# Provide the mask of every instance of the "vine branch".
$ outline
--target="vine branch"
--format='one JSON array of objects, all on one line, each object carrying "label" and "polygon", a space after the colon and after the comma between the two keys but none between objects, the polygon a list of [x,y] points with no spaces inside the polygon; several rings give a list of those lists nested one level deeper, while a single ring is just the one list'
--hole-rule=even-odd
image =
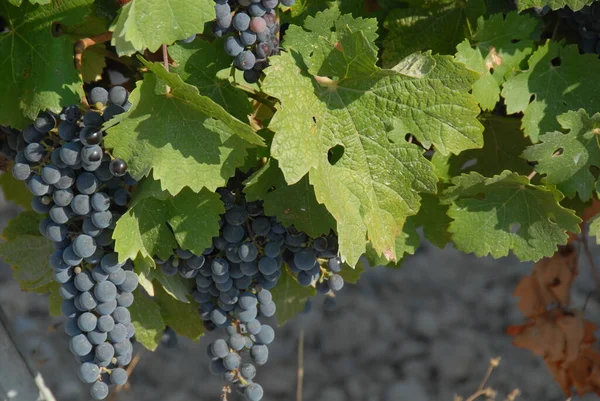
[{"label": "vine branch", "polygon": [[101,43],[103,43],[112,39],[112,32],[105,32],[105,33],[91,37],[81,39],[76,42],[74,46],[75,58],[75,67],[79,70],[81,70],[83,53],[87,48],[95,45]]}]

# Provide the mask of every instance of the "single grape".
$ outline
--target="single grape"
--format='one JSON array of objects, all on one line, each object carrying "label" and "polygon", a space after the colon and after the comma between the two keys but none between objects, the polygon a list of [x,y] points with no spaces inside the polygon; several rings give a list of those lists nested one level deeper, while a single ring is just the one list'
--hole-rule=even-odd
[{"label": "single grape", "polygon": [[128,377],[127,373],[124,369],[120,368],[115,368],[117,369],[113,369],[110,375],[110,380],[112,384],[117,385],[124,385],[127,381]]},{"label": "single grape", "polygon": [[127,171],[127,165],[125,161],[121,159],[115,159],[110,162],[109,168],[111,173],[116,177],[120,177],[124,176]]},{"label": "single grape", "polygon": [[256,335],[256,341],[261,344],[268,345],[272,343],[275,337],[275,333],[272,327],[268,325],[262,325],[260,332]]},{"label": "single grape", "polygon": [[265,14],[267,10],[262,4],[258,3],[253,3],[248,7],[248,11],[251,16],[256,17],[261,17]]},{"label": "single grape", "polygon": [[282,5],[289,7],[293,6],[295,4],[296,0],[280,0]]},{"label": "single grape", "polygon": [[86,355],[91,352],[93,347],[92,345],[84,334],[79,334],[71,338],[69,345],[71,352],[77,356],[82,356]]},{"label": "single grape", "polygon": [[40,162],[42,158],[44,155],[44,147],[39,143],[32,143],[28,145],[27,145],[24,151],[24,155],[25,157],[29,162],[36,163]]},{"label": "single grape", "polygon": [[81,330],[85,332],[89,332],[95,329],[97,325],[97,317],[93,314],[89,312],[86,312],[79,316],[79,317],[77,321],[78,325],[78,326]]},{"label": "single grape", "polygon": [[81,380],[85,383],[90,384],[95,382],[99,378],[100,374],[100,368],[95,364],[87,362],[81,364],[79,368],[78,375]]},{"label": "single grape", "polygon": [[76,187],[79,192],[86,195],[91,195],[97,190],[100,183],[94,174],[90,172],[84,172],[77,177],[76,182]]},{"label": "single grape", "polygon": [[257,71],[253,69],[249,70],[244,71],[243,76],[245,81],[251,84],[256,83],[257,83],[260,77],[260,73]]},{"label": "single grape", "polygon": [[100,381],[96,381],[92,386],[90,392],[91,395],[94,400],[101,400],[105,399],[108,395],[109,391],[108,385],[105,383]]},{"label": "single grape", "polygon": [[256,365],[261,366],[265,364],[268,360],[269,353],[266,345],[258,344],[254,344],[250,350],[250,354],[253,361]]},{"label": "single grape", "polygon": [[104,281],[97,284],[94,289],[94,294],[96,298],[97,298],[99,302],[108,302],[116,299],[117,293],[116,286],[109,281]]},{"label": "single grape", "polygon": [[102,229],[108,228],[111,225],[113,216],[111,215],[113,214],[108,211],[105,211],[101,212],[93,212],[91,215],[91,220],[92,222],[97,228]]},{"label": "single grape", "polygon": [[250,383],[245,389],[244,393],[248,401],[261,401],[263,397],[264,393],[263,389],[259,384],[255,383]]},{"label": "single grape", "polygon": [[97,327],[100,331],[104,332],[108,332],[112,331],[115,325],[115,323],[113,317],[109,315],[105,315],[98,318]]},{"label": "single grape", "polygon": [[124,324],[118,323],[116,323],[114,328],[110,331],[108,333],[108,339],[114,343],[118,343],[125,340],[127,337],[127,328]]},{"label": "single grape", "polygon": [[237,69],[244,70],[249,70],[253,68],[256,62],[256,56],[250,51],[246,50],[238,54],[234,62]]},{"label": "single grape", "polygon": [[250,22],[249,26],[252,31],[256,33],[260,33],[266,31],[267,29],[267,23],[264,18],[260,17],[254,17]]},{"label": "single grape", "polygon": [[71,210],[76,214],[84,216],[88,214],[91,210],[90,203],[90,199],[88,195],[80,194],[75,196],[71,202]]},{"label": "single grape", "polygon": [[219,339],[212,343],[211,348],[212,354],[217,358],[223,358],[229,354],[229,348],[225,340]]},{"label": "single grape", "polygon": [[110,199],[109,195],[103,192],[99,192],[94,194],[91,198],[90,203],[92,208],[97,211],[102,212],[108,210],[110,206]]},{"label": "single grape", "polygon": [[81,130],[79,135],[81,143],[86,146],[91,146],[100,144],[103,138],[103,132],[99,128],[92,126],[88,127],[85,127]]},{"label": "single grape", "polygon": [[96,163],[101,161],[104,154],[100,146],[96,145],[87,146],[82,149],[81,156],[82,162],[87,163]]},{"label": "single grape", "polygon": [[109,95],[107,90],[101,87],[94,87],[91,91],[89,95],[89,101],[91,105],[96,105],[97,103],[101,103],[105,107],[108,102]]},{"label": "single grape", "polygon": [[338,274],[334,274],[328,278],[327,282],[330,289],[334,291],[339,291],[343,288],[344,284],[344,279]]},{"label": "single grape", "polygon": [[246,30],[249,28],[250,20],[250,16],[244,12],[237,12],[233,18],[232,24],[233,24],[234,29],[241,32]]},{"label": "single grape", "polygon": [[45,112],[41,112],[34,121],[33,126],[37,131],[43,134],[47,133],[56,127],[57,123],[56,118],[52,114]]},{"label": "single grape", "polygon": [[[127,103],[129,95],[128,91],[124,87],[120,86],[115,86],[109,90],[108,97],[108,101],[113,104],[120,106],[124,106]],[[185,42],[188,43],[190,42]]]},{"label": "single grape", "polygon": [[236,352],[231,352],[226,355],[223,359],[223,363],[224,367],[228,370],[233,370],[238,369],[241,363],[241,359],[240,355]]},{"label": "single grape", "polygon": [[44,137],[44,134],[39,132],[39,131],[34,128],[33,125],[28,125],[22,132],[23,138],[25,142],[29,144],[41,142]]},{"label": "single grape", "polygon": [[12,169],[12,174],[14,178],[20,181],[25,181],[31,174],[31,168],[28,164],[22,163],[15,163]]},{"label": "single grape", "polygon": [[237,37],[231,36],[225,40],[224,44],[225,52],[230,56],[234,57],[241,53],[244,49],[244,46],[241,41]]}]

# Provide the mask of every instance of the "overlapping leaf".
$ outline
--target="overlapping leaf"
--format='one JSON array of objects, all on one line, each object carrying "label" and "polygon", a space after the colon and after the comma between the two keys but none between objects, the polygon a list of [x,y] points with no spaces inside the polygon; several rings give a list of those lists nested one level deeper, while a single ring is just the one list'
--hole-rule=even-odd
[{"label": "overlapping leaf", "polygon": [[383,53],[382,57],[384,67],[388,68],[394,65],[407,56],[417,51],[430,50],[434,53],[447,54],[454,54],[456,45],[471,35],[475,28],[477,19],[485,12],[485,6],[483,0],[455,0],[433,1],[411,0],[407,9],[399,7],[392,10],[385,21],[384,26],[388,31],[383,43]]},{"label": "overlapping leaf", "polygon": [[505,99],[508,114],[524,112],[522,126],[526,135],[530,136],[533,142],[537,142],[540,134],[561,129],[556,117],[570,110],[582,108],[591,114],[596,113],[600,108],[600,99],[597,95],[600,91],[600,61],[596,55],[590,54],[580,54],[577,45],[563,46],[555,42],[549,41],[544,45],[539,47],[529,59],[529,69],[521,73],[511,76],[503,86],[502,95]]},{"label": "overlapping leaf", "polygon": [[205,189],[198,193],[185,189],[173,198],[165,192],[161,192],[158,181],[145,180],[141,182],[129,210],[118,221],[113,236],[115,240],[115,249],[121,261],[128,259],[135,260],[139,254],[143,257],[151,258],[155,256],[165,259],[172,255],[174,249],[179,246],[199,254],[212,244],[212,237],[217,236],[219,232],[219,214],[224,213],[224,209],[218,195]]},{"label": "overlapping leaf", "polygon": [[190,44],[177,44],[169,48],[169,54],[178,65],[172,69],[187,83],[196,86],[202,95],[207,96],[220,105],[241,121],[247,121],[248,117],[253,111],[247,95],[242,91],[232,86],[228,80],[231,64],[231,57],[225,53],[222,39],[211,42],[198,39]]},{"label": "overlapping leaf", "polygon": [[565,245],[568,237],[567,232],[579,232],[580,219],[571,210],[563,208],[559,203],[563,196],[552,186],[532,186],[526,177],[505,170],[501,175],[487,178],[475,172],[463,175],[452,180],[452,186],[444,192],[444,201],[452,202],[448,215],[454,220],[450,225],[450,231],[456,248],[465,252],[474,253],[478,256],[490,255],[496,258],[507,256],[510,250],[521,260],[538,260],[545,256],[553,255],[559,244]]},{"label": "overlapping leaf", "polygon": [[[326,32],[326,36],[316,35],[312,45],[301,37],[307,33],[296,28],[288,30],[286,45],[292,53],[274,57],[262,87],[267,93],[281,100],[281,106],[268,127],[276,132],[272,146],[272,155],[277,159],[288,183],[295,184],[308,172],[309,182],[314,186],[317,201],[324,204],[336,220],[342,254],[353,266],[365,249],[365,237],[370,240],[377,252],[395,260],[395,242],[407,217],[419,210],[419,192],[435,192],[435,178],[430,164],[422,155],[422,149],[403,140],[405,134],[411,133],[427,147],[434,145],[444,154],[482,146],[481,126],[475,118],[479,110],[468,91],[477,76],[446,57],[426,55],[421,57],[435,61],[433,67],[428,63],[429,72],[421,77],[407,76],[395,71],[378,69],[376,49],[363,33],[351,31],[352,19],[340,26],[331,23],[329,15],[318,14],[311,26],[319,26],[318,32]],[[301,56],[304,65],[308,65],[310,75],[294,62]],[[392,132],[402,140],[391,140],[387,133]],[[358,21],[360,27],[367,25],[364,19]]]},{"label": "overlapping leaf", "polygon": [[9,221],[1,236],[6,241],[0,244],[0,256],[4,262],[11,266],[13,270],[13,277],[18,281],[21,288],[25,291],[32,291],[42,294],[50,293],[51,301],[49,305],[51,314],[54,316],[60,313],[56,302],[59,286],[54,282],[52,269],[49,263],[50,256],[55,250],[51,242],[39,233],[39,223],[44,217],[32,211],[26,211]]},{"label": "overlapping leaf", "polygon": [[484,110],[493,110],[500,97],[500,88],[508,75],[515,72],[533,51],[534,43],[532,39],[539,36],[540,20],[528,15],[520,15],[515,12],[511,12],[505,16],[501,13],[493,15],[486,19],[482,17],[478,20],[477,29],[470,41],[467,39],[458,45],[456,59],[461,62],[465,63],[467,67],[481,74],[480,78],[473,84],[473,94]]},{"label": "overlapping leaf", "polygon": [[335,221],[325,207],[316,200],[313,187],[308,181],[308,177],[303,177],[298,183],[291,185],[287,184],[283,175],[276,161],[272,160],[247,181],[244,191],[248,201],[262,200],[266,215],[277,217],[280,222],[287,226],[294,225],[297,229],[306,233],[313,238],[328,233],[335,228]]},{"label": "overlapping leaf", "polygon": [[183,303],[170,296],[161,286],[156,286],[155,302],[160,306],[161,314],[166,325],[171,327],[174,331],[193,340],[198,340],[204,333],[203,323],[198,313],[198,306],[195,302]]},{"label": "overlapping leaf", "polygon": [[520,128],[521,121],[517,118],[499,116],[488,113],[481,120],[485,128],[484,133],[484,148],[468,150],[456,155],[445,156],[436,152],[432,159],[436,174],[441,180],[448,182],[451,178],[467,172],[475,171],[487,177],[491,177],[500,173],[504,170],[509,170],[513,172],[526,175],[530,173],[533,168],[521,156],[522,152],[531,144],[531,140],[524,136]]},{"label": "overlapping leaf", "polygon": [[135,329],[136,336],[136,340],[142,344],[146,348],[153,352],[157,348],[165,328],[165,323],[161,314],[159,305],[139,288],[134,292],[135,302],[129,308],[133,325]]},{"label": "overlapping leaf", "polygon": [[273,300],[277,306],[276,314],[277,322],[281,326],[294,317],[305,308],[305,304],[308,299],[314,296],[316,292],[314,288],[301,286],[291,274],[285,268],[282,273],[277,286],[271,290],[273,296]]},{"label": "overlapping leaf", "polygon": [[584,7],[584,6],[592,4],[594,0],[517,0],[516,2],[519,11],[534,7],[541,8],[545,6],[549,6],[552,10],[556,10],[561,8],[568,7],[574,11],[577,11]]},{"label": "overlapping leaf", "polygon": [[[168,72],[159,64],[146,64],[156,74],[146,74],[144,80],[137,83],[137,87],[130,95],[134,108],[110,122],[119,124],[109,129],[105,142],[106,146],[113,149],[112,154],[127,161],[130,173],[139,180],[152,170],[154,178],[160,180],[163,189],[175,195],[187,186],[197,193],[204,187],[214,191],[217,187],[224,186],[228,178],[233,175],[236,167],[243,165],[247,149],[253,144],[262,145],[262,138],[255,133],[250,126],[232,117],[227,111],[207,97],[200,95],[197,88],[184,82],[176,75]],[[171,92],[167,94],[156,93],[157,75],[171,88]]]},{"label": "overlapping leaf", "polygon": [[141,52],[147,49],[154,53],[163,44],[170,44],[178,40],[186,38],[193,34],[203,32],[204,24],[214,19],[214,2],[210,0],[137,0],[129,2],[122,7],[117,18],[113,23],[110,29],[113,33],[112,43],[116,48],[118,55],[130,55],[136,52]]},{"label": "overlapping leaf", "polygon": [[82,83],[74,66],[73,59],[73,40],[67,36],[53,37],[51,27],[54,21],[67,25],[73,25],[80,21],[89,13],[92,0],[63,0],[42,6],[25,3],[20,7],[16,7],[5,1],[0,4],[0,15],[7,24],[6,31],[0,34],[0,76],[4,77],[0,81],[0,124],[18,128],[22,128],[27,124],[27,120],[35,118],[40,111],[48,109],[58,113],[65,104],[78,103],[83,92]]},{"label": "overlapping leaf", "polygon": [[31,209],[31,202],[33,198],[32,194],[25,185],[15,179],[10,172],[0,173],[0,187],[2,188],[4,197],[7,201],[11,201],[27,209]]},{"label": "overlapping leaf", "polygon": [[559,190],[569,197],[578,196],[583,202],[591,199],[596,188],[596,178],[590,169],[600,167],[600,144],[598,140],[600,133],[600,114],[597,113],[591,117],[582,109],[578,111],[570,111],[558,117],[558,121],[564,129],[570,131],[566,134],[557,131],[545,134],[540,136],[540,143],[530,147],[522,154],[527,160],[536,161],[535,170],[545,175],[544,182],[556,185]]}]

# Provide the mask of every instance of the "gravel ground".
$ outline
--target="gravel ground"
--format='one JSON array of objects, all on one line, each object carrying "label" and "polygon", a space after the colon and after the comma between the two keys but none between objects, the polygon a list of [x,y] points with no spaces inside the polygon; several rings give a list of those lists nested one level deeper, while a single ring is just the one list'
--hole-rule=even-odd
[{"label": "gravel ground", "polygon": [[[562,401],[566,399],[552,379],[540,359],[511,345],[511,339],[502,333],[506,326],[524,321],[511,294],[520,277],[530,272],[533,265],[508,258],[497,260],[464,255],[449,247],[442,251],[426,243],[416,255],[406,259],[401,269],[374,268],[365,273],[357,285],[348,285],[340,292],[335,309],[324,308],[323,298],[314,298],[312,311],[300,315],[278,330],[275,343],[270,346],[271,356],[267,365],[259,368],[257,380],[265,389],[265,401],[296,400],[299,336],[304,332],[304,359],[303,401],[452,401],[455,394],[468,396],[476,389],[488,366],[490,358],[498,356],[503,359],[488,383],[498,391],[500,401],[516,387],[523,391],[519,401]],[[81,384],[76,375],[76,365],[67,348],[67,338],[58,319],[48,317],[45,297],[22,292],[11,276],[10,269],[3,263],[0,267],[0,303],[22,343],[23,349],[39,368],[58,401],[88,401],[88,385]],[[143,400],[148,401],[219,401],[221,381],[209,374],[205,347],[216,334],[210,333],[197,344],[181,337],[174,348],[162,346],[154,353],[138,349],[141,359],[130,380],[130,386],[112,399],[119,401]],[[584,305],[589,292],[594,288],[586,263],[582,260],[582,271],[575,285],[574,305]],[[587,316],[600,324],[600,305],[591,298],[586,307]],[[0,202],[0,225],[4,225],[18,210]],[[572,400],[592,400],[598,398],[589,396]],[[233,393],[229,401],[243,399]]]}]

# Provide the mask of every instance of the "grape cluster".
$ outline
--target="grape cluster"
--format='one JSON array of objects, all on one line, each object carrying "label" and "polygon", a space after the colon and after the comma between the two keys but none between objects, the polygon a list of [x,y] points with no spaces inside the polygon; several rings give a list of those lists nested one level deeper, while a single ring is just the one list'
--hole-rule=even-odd
[{"label": "grape cluster", "polygon": [[596,3],[589,6],[585,6],[580,10],[576,12],[567,7],[561,9],[557,12],[562,21],[568,26],[577,32],[580,38],[579,43],[580,50],[584,53],[593,53],[600,54],[600,3]]},{"label": "grape cluster", "polygon": [[[268,65],[268,56],[279,53],[279,46],[280,40],[279,36],[280,26],[277,18],[276,9],[280,2],[279,0],[215,0],[216,21],[213,30],[216,37],[226,37],[224,46],[227,54],[234,58],[234,66],[239,70],[244,71],[243,76],[248,83],[254,83],[258,81],[261,73]],[[295,4],[295,0],[280,0],[284,6],[291,6]]]},{"label": "grape cluster", "polygon": [[[276,305],[269,290],[275,287],[281,275],[296,273],[299,282],[304,285],[314,285],[318,288],[338,291],[343,285],[343,279],[337,274],[343,265],[337,255],[337,239],[334,234],[313,239],[292,227],[286,228],[273,217],[265,216],[261,202],[246,202],[237,179],[233,177],[227,188],[218,189],[226,211],[220,222],[220,236],[213,238],[213,244],[200,255],[178,248],[168,260],[155,259],[166,275],[179,275],[188,279],[195,279],[196,287],[192,295],[199,304],[199,311],[207,329],[224,328],[227,336],[208,345],[207,353],[211,361],[210,369],[213,374],[221,376],[227,384],[232,385],[250,401],[261,401],[264,389],[254,380],[257,367],[266,364],[269,354],[268,345],[273,342],[275,335],[273,328],[259,320],[275,315]],[[283,269],[285,263],[291,268],[289,272]],[[321,269],[321,264],[329,266]]]},{"label": "grape cluster", "polygon": [[133,302],[133,292],[139,283],[130,261],[120,263],[113,247],[112,233],[117,219],[125,211],[130,195],[130,188],[137,183],[128,173],[126,163],[119,159],[112,159],[101,146],[104,134],[101,128],[103,123],[128,108],[128,93],[123,87],[114,87],[109,91],[95,87],[87,98],[98,111],[91,110],[83,114],[77,105],[66,106],[58,116],[48,112],[41,112],[32,124],[19,133],[4,129],[8,146],[14,154],[13,176],[18,180],[24,181],[33,195],[32,208],[37,212],[48,216],[40,222],[40,233],[52,241],[56,249],[50,258],[54,278],[60,285],[59,294],[64,300],[60,309],[66,317],[65,331],[70,337],[69,348],[80,363],[79,376],[83,382],[91,384],[91,396],[100,401],[108,396],[109,384],[122,385],[128,380],[124,367],[132,360],[134,330],[128,308]]}]

